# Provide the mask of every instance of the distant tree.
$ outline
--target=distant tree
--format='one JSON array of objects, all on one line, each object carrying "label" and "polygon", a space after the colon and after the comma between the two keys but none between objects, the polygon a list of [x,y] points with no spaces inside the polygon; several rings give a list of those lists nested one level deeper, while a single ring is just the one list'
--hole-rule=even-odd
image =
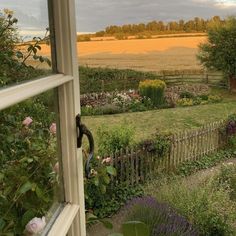
[{"label": "distant tree", "polygon": [[211,27],[207,30],[208,36],[208,42],[200,44],[199,49],[198,59],[200,60],[201,64],[208,68],[222,71],[229,80],[229,85],[231,90],[236,90],[236,17],[230,17],[223,24],[218,19],[211,23]]}]

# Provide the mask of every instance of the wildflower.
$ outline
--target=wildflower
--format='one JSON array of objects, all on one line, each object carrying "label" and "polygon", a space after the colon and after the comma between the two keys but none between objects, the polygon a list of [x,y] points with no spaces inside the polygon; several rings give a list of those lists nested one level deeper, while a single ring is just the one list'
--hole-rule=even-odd
[{"label": "wildflower", "polygon": [[50,127],[50,133],[55,134],[56,134],[56,123],[52,123]]},{"label": "wildflower", "polygon": [[40,233],[44,228],[46,225],[45,217],[40,218],[34,217],[36,218],[31,219],[27,224],[25,228],[26,232],[26,233],[34,235],[32,234],[35,234]]},{"label": "wildflower", "polygon": [[33,122],[32,118],[30,117],[26,117],[22,123],[23,125],[28,126]]}]

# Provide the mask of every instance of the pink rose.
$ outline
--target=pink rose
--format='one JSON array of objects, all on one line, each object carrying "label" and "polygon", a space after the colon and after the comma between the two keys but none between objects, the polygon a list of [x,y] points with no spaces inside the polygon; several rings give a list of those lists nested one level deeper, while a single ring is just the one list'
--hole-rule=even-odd
[{"label": "pink rose", "polygon": [[34,217],[36,218],[31,219],[27,224],[25,228],[26,232],[26,233],[31,234],[36,234],[42,231],[46,225],[45,217],[40,218]]},{"label": "pink rose", "polygon": [[52,134],[56,134],[56,123],[52,123],[50,127],[50,131]]},{"label": "pink rose", "polygon": [[28,126],[33,122],[32,118],[30,117],[26,117],[22,123],[23,125]]},{"label": "pink rose", "polygon": [[108,157],[102,160],[102,164],[105,163],[110,163],[111,161],[111,157]]},{"label": "pink rose", "polygon": [[59,174],[59,163],[58,162],[54,165],[53,169],[55,173]]}]

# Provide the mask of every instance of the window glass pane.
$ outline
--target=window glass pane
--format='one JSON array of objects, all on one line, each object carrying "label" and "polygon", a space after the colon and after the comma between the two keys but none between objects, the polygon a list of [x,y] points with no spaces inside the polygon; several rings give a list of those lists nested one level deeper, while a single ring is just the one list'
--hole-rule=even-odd
[{"label": "window glass pane", "polygon": [[57,129],[58,125],[58,121],[56,113],[57,107],[55,100],[57,91],[49,91],[39,96],[34,97],[0,112],[0,210],[0,235],[10,234],[17,235],[23,235],[25,228],[28,233],[34,233],[43,229],[58,208],[60,202],[63,202],[63,191],[61,178],[59,171],[60,162],[58,157],[60,156],[57,139],[59,131]]},{"label": "window glass pane", "polygon": [[12,0],[1,0],[0,5],[0,87],[3,87],[28,80],[44,76],[52,73],[51,64],[51,46],[49,30],[48,9],[46,0],[38,0],[30,1],[24,0],[20,1]]}]

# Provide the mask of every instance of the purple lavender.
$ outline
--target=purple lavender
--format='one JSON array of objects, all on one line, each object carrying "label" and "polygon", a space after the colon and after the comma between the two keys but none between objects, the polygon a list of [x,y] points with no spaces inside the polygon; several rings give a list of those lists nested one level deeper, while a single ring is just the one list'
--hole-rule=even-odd
[{"label": "purple lavender", "polygon": [[159,203],[155,198],[148,196],[140,198],[136,198],[130,201],[125,207],[124,211],[127,216],[127,220],[136,220],[144,222],[149,228],[151,232],[151,236],[169,236],[173,235],[178,236],[195,236],[199,235],[198,231],[188,222],[186,218],[178,214],[167,204],[163,203]]},{"label": "purple lavender", "polygon": [[226,131],[228,136],[232,136],[236,134],[236,121],[232,120],[229,120],[226,127]]}]

